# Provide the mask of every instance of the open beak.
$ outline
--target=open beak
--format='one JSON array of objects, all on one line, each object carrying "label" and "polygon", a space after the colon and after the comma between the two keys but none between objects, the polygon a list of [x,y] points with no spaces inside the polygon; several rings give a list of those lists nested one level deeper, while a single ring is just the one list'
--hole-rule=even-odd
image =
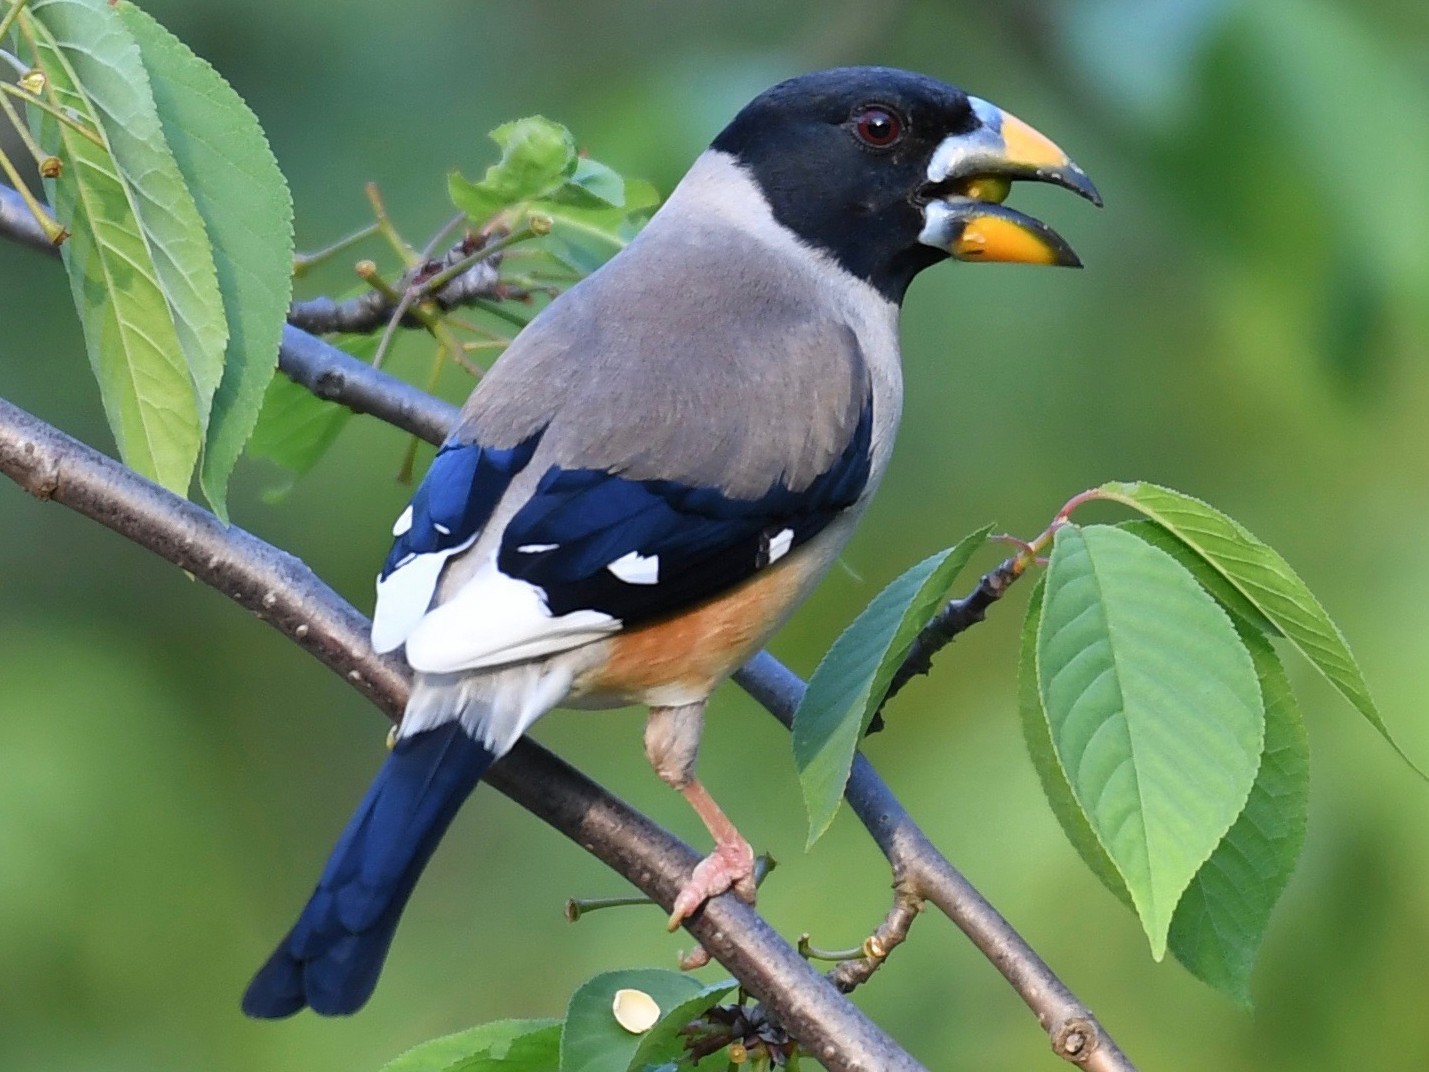
[{"label": "open beak", "polygon": [[934,150],[923,189],[925,224],[919,241],[965,261],[996,261],[1079,267],[1082,263],[1066,241],[1045,223],[1002,205],[1013,181],[1036,181],[1060,185],[1101,206],[1101,197],[1087,175],[1053,142],[1027,124],[981,99],[969,98],[981,125],[971,132],[948,137]]}]

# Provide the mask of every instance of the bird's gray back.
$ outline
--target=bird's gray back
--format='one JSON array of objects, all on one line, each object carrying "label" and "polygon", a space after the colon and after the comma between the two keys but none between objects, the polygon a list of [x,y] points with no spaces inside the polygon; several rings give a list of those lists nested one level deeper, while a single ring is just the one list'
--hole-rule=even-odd
[{"label": "bird's gray back", "polygon": [[870,373],[857,332],[812,267],[720,215],[685,212],[659,214],[624,254],[556,300],[511,346],[475,391],[463,412],[457,435],[496,446],[510,446],[546,428],[533,467],[601,468],[640,479],[665,479],[718,488],[733,497],[756,498],[778,481],[797,491],[828,469],[847,444],[870,394]]}]

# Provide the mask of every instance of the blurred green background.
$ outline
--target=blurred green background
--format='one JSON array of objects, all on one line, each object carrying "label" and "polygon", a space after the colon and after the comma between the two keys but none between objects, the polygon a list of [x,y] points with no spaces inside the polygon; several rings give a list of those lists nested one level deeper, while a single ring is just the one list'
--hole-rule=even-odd
[{"label": "blurred green background", "polygon": [[[668,190],[709,137],[755,92],[789,74],[837,63],[895,63],[963,84],[1048,132],[1096,178],[1108,205],[1100,213],[1057,190],[1019,189],[1013,201],[1058,226],[1088,262],[1082,273],[955,265],[927,273],[908,295],[904,334],[909,398],[893,469],[844,562],[774,645],[805,674],[853,613],[900,570],[985,521],[1031,536],[1073,492],[1114,477],[1155,479],[1211,500],[1283,551],[1352,639],[1388,719],[1412,755],[1429,759],[1429,563],[1417,551],[1429,514],[1429,21],[1423,0],[1117,0],[972,5],[921,0],[437,3],[156,0],[144,5],[229,78],[259,114],[296,195],[299,247],[317,248],[365,221],[362,183],[374,179],[413,238],[445,219],[444,172],[476,173],[494,158],[486,130],[533,111],[564,121],[599,159]],[[241,987],[291,921],[381,755],[386,723],[337,679],[221,596],[79,517],[2,484],[0,497],[0,1069],[29,1070],[371,1070],[416,1041],[498,1017],[558,1015],[578,982],[603,968],[671,964],[683,939],[665,936],[656,910],[603,913],[572,927],[560,915],[566,897],[622,893],[621,880],[489,789],[466,807],[414,900],[373,1003],[354,1019],[250,1023],[237,1012]],[[1023,592],[1016,592],[900,698],[868,752],[935,839],[1099,1014],[1141,1069],[1283,1070],[1428,1068],[1429,792],[1319,679],[1292,661],[1310,724],[1315,775],[1306,854],[1270,929],[1247,1015],[1170,963],[1152,963],[1136,923],[1076,860],[1042,799],[1017,729],[1013,668]],[[731,686],[717,695],[702,770],[744,831],[783,862],[760,901],[775,926],[827,946],[855,945],[887,908],[889,873],[846,814],[811,854],[785,733]],[[857,1000],[932,1068],[1055,1068],[1040,1030],[1003,981],[942,918],[930,915]],[[260,498],[273,474],[248,466],[232,503],[237,522],[296,553],[362,608],[407,490],[394,481],[405,437],[362,419],[285,503]],[[49,261],[0,243],[0,393],[103,449],[111,449],[61,272]],[[653,778],[640,753],[640,713],[552,716],[535,736],[699,845],[704,837],[684,805]]]}]

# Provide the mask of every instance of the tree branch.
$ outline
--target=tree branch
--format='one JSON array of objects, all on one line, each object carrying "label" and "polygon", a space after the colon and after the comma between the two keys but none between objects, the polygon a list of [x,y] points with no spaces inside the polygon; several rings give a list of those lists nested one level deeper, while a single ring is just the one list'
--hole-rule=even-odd
[{"label": "tree branch", "polygon": [[431,443],[439,444],[455,421],[458,408],[361,361],[321,339],[289,324],[284,324],[277,365],[284,374],[319,397],[342,405],[360,414],[368,414]]},{"label": "tree branch", "polygon": [[58,255],[59,250],[50,240],[18,192],[11,187],[0,185],[0,233],[11,240],[40,251]]},{"label": "tree branch", "polygon": [[482,299],[501,299],[499,272],[502,252],[510,244],[505,233],[482,235],[468,232],[441,257],[428,259],[407,270],[389,289],[373,289],[343,302],[324,297],[291,303],[287,322],[311,333],[365,333],[379,330],[400,310],[403,324],[419,327],[419,321],[402,307],[402,301],[429,300],[444,311]]},{"label": "tree branch", "polygon": [[[406,665],[371,653],[365,620],[296,559],[175,496],[0,399],[0,470],[38,496],[69,505],[181,566],[269,621],[360,690],[391,718],[400,717],[409,683]],[[858,754],[845,792],[851,806],[891,864],[899,887],[933,903],[969,936],[1037,1015],[1059,1056],[1096,1072],[1135,1072],[1134,1067],[1092,1016],[1019,935],[929,841],[864,756]],[[831,1069],[913,1070],[921,1067],[839,993],[746,905],[728,894],[712,901],[687,925],[692,934],[786,1024],[812,1054]],[[487,775],[492,785],[588,849],[666,907],[696,859],[694,851],[531,742],[524,740]],[[454,419],[455,409],[289,325],[284,331],[278,366],[291,378],[326,397],[438,443]],[[735,680],[788,727],[805,683],[765,651],[736,673]],[[997,596],[986,590],[993,571],[972,595],[947,607],[913,649],[922,664],[900,670],[902,679],[924,670],[931,653],[977,619]],[[0,185],[0,234],[31,244],[43,231],[31,216],[10,211],[18,195]]]}]

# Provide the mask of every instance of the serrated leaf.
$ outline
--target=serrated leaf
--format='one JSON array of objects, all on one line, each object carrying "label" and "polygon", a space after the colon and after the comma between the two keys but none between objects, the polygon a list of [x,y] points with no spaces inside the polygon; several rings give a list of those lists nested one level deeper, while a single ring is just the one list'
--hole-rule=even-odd
[{"label": "serrated leaf", "polygon": [[60,249],[108,420],[125,463],[177,493],[186,496],[200,446],[211,397],[219,382],[225,334],[210,321],[221,316],[216,276],[201,222],[163,139],[137,47],[103,0],[35,0],[18,22],[33,64],[45,74],[48,99],[99,134],[102,146],[35,108],[29,117],[42,144],[57,147],[67,164],[58,178],[46,181],[46,192],[58,218],[73,234]]},{"label": "serrated leaf", "polygon": [[1256,779],[1245,808],[1208,861],[1200,869],[1176,908],[1169,935],[1170,952],[1194,975],[1249,1008],[1249,976],[1274,907],[1289,881],[1304,842],[1309,800],[1309,753],[1303,720],[1284,669],[1269,642],[1260,633],[1244,628],[1241,634],[1254,662],[1263,697],[1266,717],[1265,742]]},{"label": "serrated leaf", "polygon": [[954,580],[985,541],[992,528],[987,526],[909,569],[880,592],[832,645],[812,675],[794,718],[792,741],[795,760],[810,821],[808,845],[812,845],[828,828],[838,810],[855,751],[917,635],[941,607]]},{"label": "serrated leaf", "polygon": [[1269,619],[1301,651],[1421,777],[1427,777],[1396,742],[1380,714],[1361,671],[1342,633],[1289,564],[1277,553],[1234,520],[1200,500],[1160,486],[1143,482],[1131,483],[1111,482],[1097,489],[1099,497],[1127,505],[1162,525],[1197,553]]},{"label": "serrated leaf", "polygon": [[558,1059],[562,1027],[560,1022],[552,1019],[529,1019],[496,1021],[422,1043],[382,1067],[381,1072],[552,1072]]},{"label": "serrated leaf", "polygon": [[[1288,681],[1268,641],[1257,630],[1240,630],[1255,666],[1266,712],[1265,740],[1256,778],[1244,810],[1191,882],[1175,908],[1168,939],[1169,951],[1194,975],[1244,1005],[1249,1005],[1249,976],[1273,907],[1287,884],[1303,844],[1308,804],[1308,747],[1303,724]],[[1124,904],[1135,910],[1125,884],[1078,804],[1054,752],[1036,678],[1036,640],[1044,592],[1040,581],[1030,601],[1023,633],[1019,677],[1019,707],[1029,752],[1053,811],[1070,843],[1097,878]]]},{"label": "serrated leaf", "polygon": [[1110,526],[1059,528],[1049,564],[1037,656],[1040,689],[1056,755],[1076,799],[1128,888],[1156,959],[1163,957],[1172,914],[1183,892],[1244,807],[1256,773],[1263,742],[1264,712],[1254,667],[1228,616],[1176,560],[1131,534]]},{"label": "serrated leaf", "polygon": [[[686,974],[655,969],[631,969],[603,973],[584,983],[573,995],[569,1003],[560,1048],[560,1072],[628,1072],[643,1042],[655,1033],[673,1011],[685,1009],[692,1002],[709,1001],[702,1008],[715,1004],[732,984],[708,987]],[[630,1033],[617,1022],[612,1007],[616,992],[623,989],[635,989],[648,994],[661,1009],[661,1019],[651,1031],[640,1035]]]},{"label": "serrated leaf", "polygon": [[228,334],[210,242],[192,191],[177,163],[158,114],[151,84],[139,47],[109,0],[37,0],[27,8],[48,29],[79,87],[92,103],[118,170],[124,179],[166,299],[195,388],[200,425],[206,427],[212,399],[221,380]]},{"label": "serrated leaf", "polygon": [[1050,806],[1069,841],[1092,872],[1127,908],[1135,910],[1130,894],[1115,865],[1103,847],[1074,794],[1055,752],[1040,689],[1037,670],[1037,644],[1045,592],[1045,579],[1039,579],[1028,604],[1021,639],[1018,678],[1019,714],[1028,751]]},{"label": "serrated leaf", "polygon": [[293,239],[291,194],[256,117],[222,76],[146,13],[126,1],[116,6],[124,25],[137,41],[148,72],[163,131],[209,236],[229,334],[221,381],[213,395],[200,472],[200,486],[217,514],[227,520],[226,493],[229,477],[253,429],[276,366],[278,344],[291,295]]},{"label": "serrated leaf", "polygon": [[1196,551],[1173,533],[1156,522],[1143,518],[1118,523],[1117,527],[1133,534],[1170,555],[1193,575],[1196,579],[1232,616],[1249,624],[1261,632],[1273,636],[1282,635],[1278,627],[1253,603]]},{"label": "serrated leaf", "polygon": [[454,204],[479,226],[512,206],[539,199],[555,192],[576,170],[578,160],[574,141],[566,127],[538,115],[506,123],[492,131],[490,136],[502,149],[502,159],[488,168],[482,180],[473,182],[453,171],[449,176],[449,193]]}]

